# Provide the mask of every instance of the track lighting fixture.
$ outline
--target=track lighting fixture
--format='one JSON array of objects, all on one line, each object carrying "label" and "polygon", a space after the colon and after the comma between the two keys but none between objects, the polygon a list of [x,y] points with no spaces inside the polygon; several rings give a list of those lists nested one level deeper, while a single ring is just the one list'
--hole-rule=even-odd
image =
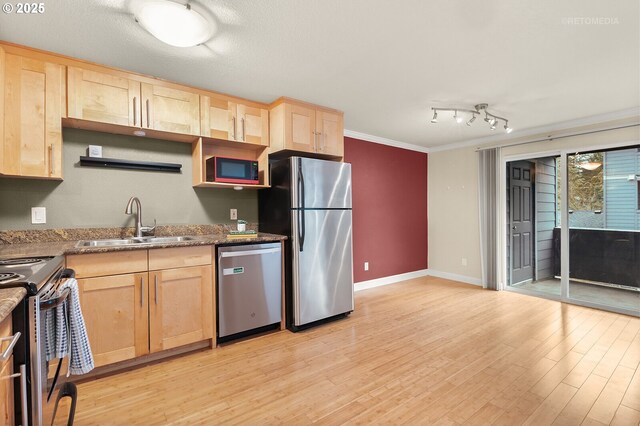
[{"label": "track lighting fixture", "polygon": [[456,123],[461,123],[464,121],[464,117],[458,113],[460,112],[470,114],[471,118],[466,123],[469,127],[476,119],[476,115],[480,115],[483,111],[485,115],[484,121],[488,123],[491,130],[495,130],[499,121],[503,121],[506,133],[510,133],[514,130],[508,126],[508,121],[507,119],[493,114],[487,111],[488,104],[478,104],[474,106],[475,110],[456,108],[432,108],[434,113],[431,123],[437,123],[438,112],[445,111],[450,111],[454,113],[453,117]]}]

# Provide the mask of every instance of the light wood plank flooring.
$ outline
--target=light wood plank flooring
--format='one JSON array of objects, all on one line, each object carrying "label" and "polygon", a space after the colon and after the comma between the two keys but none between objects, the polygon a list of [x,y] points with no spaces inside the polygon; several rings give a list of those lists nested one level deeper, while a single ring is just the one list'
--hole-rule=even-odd
[{"label": "light wood plank flooring", "polygon": [[149,425],[158,424],[397,424],[598,425],[602,424],[637,425],[640,421],[640,319],[508,292],[495,292],[436,278],[427,277],[356,293],[356,310],[350,318],[296,334],[285,331],[196,353],[79,385],[76,425],[105,424]]}]

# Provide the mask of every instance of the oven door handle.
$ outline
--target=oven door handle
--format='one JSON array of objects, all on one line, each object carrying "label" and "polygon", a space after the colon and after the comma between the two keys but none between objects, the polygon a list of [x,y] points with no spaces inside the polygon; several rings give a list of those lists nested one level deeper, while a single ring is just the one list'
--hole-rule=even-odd
[{"label": "oven door handle", "polygon": [[60,296],[47,300],[40,302],[40,311],[44,311],[55,308],[61,305],[67,298],[70,292],[70,289],[65,289]]},{"label": "oven door handle", "polygon": [[74,278],[75,278],[75,271],[72,269],[66,268],[62,271],[61,278],[65,279]]}]

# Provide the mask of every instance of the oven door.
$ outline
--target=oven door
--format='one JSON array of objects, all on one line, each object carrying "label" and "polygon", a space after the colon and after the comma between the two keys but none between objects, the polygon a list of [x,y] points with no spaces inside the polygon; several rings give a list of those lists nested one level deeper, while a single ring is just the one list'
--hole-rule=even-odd
[{"label": "oven door", "polygon": [[[74,276],[73,270],[65,269],[55,275],[42,289],[37,295],[31,298],[30,309],[31,318],[37,319],[33,329],[31,351],[32,369],[31,373],[32,385],[32,417],[34,425],[52,425],[55,417],[56,424],[64,423],[71,425],[73,421],[77,396],[75,386],[67,380],[68,355],[47,361],[47,342],[55,342],[55,327],[47,327],[46,315],[55,315],[55,309],[63,304],[68,296],[68,291],[59,292],[58,287],[68,279]],[[71,399],[71,404],[62,409],[63,404],[59,404],[60,399],[68,395]]]}]

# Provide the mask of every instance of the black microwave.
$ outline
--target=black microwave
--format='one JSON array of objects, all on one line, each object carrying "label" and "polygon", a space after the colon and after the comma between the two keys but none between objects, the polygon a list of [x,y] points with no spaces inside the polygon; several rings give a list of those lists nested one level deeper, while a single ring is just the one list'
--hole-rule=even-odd
[{"label": "black microwave", "polygon": [[259,184],[258,169],[258,162],[253,160],[249,160],[216,156],[206,159],[206,181],[211,182],[231,183],[240,184]]}]

